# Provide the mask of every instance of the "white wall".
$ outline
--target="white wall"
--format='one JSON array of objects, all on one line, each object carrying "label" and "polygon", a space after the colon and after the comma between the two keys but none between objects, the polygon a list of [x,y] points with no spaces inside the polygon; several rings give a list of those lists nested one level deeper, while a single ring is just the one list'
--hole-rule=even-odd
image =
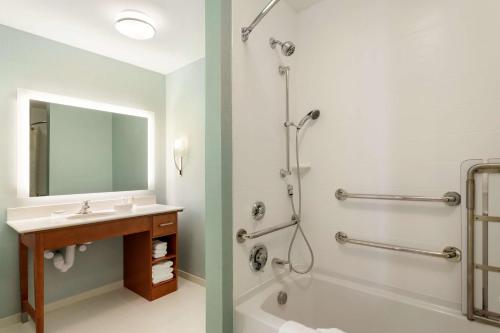
[{"label": "white wall", "polygon": [[[200,59],[166,76],[166,118],[167,148],[166,152],[167,178],[167,203],[184,207],[184,211],[179,216],[179,265],[180,269],[194,275],[205,278],[205,270],[205,152],[205,59]],[[185,138],[188,142],[187,156],[184,160],[183,176],[179,175],[174,165],[173,158],[173,150],[175,138]]]},{"label": "white wall", "polygon": [[[460,209],[439,204],[356,201],[338,202],[333,195],[338,187],[354,192],[436,195],[460,190],[460,163],[467,159],[500,156],[498,113],[499,106],[500,48],[494,41],[500,28],[498,17],[500,2],[493,0],[481,0],[481,6],[470,0],[430,0],[416,1],[384,0],[325,0],[299,13],[295,22],[286,3],[280,3],[258,26],[245,46],[238,39],[237,29],[249,22],[267,1],[257,1],[253,6],[241,0],[234,4],[233,94],[234,143],[234,218],[235,230],[242,226],[251,230],[282,222],[289,214],[283,183],[277,173],[283,162],[284,137],[280,131],[282,120],[282,80],[274,73],[279,61],[270,54],[265,41],[270,36],[294,40],[298,46],[292,63],[293,91],[292,112],[297,120],[313,107],[321,109],[321,118],[306,129],[301,145],[302,161],[311,163],[312,169],[304,178],[304,230],[310,235],[316,256],[315,268],[369,281],[458,307],[461,281],[460,266],[437,259],[337,244],[334,239],[335,232],[342,230],[353,237],[439,251],[447,245],[461,247]],[[252,241],[243,246],[235,244],[234,260],[236,297],[273,274],[270,266],[264,274],[248,273],[247,258]],[[271,257],[286,254],[291,229],[260,240],[271,248]],[[251,202],[262,198],[269,206],[269,216],[255,227],[248,215]]]},{"label": "white wall", "polygon": [[[251,22],[268,1],[264,0],[253,1],[241,0],[233,0],[233,62],[232,67],[233,97],[233,206],[234,232],[243,227],[249,232],[290,221],[291,214],[290,206],[286,192],[286,183],[279,177],[279,170],[285,166],[285,134],[283,124],[285,120],[285,80],[278,72],[279,65],[290,64],[295,58],[283,58],[278,51],[270,48],[268,41],[270,37],[286,40],[296,40],[296,13],[284,2],[279,3],[266,17],[252,33],[248,41],[244,44],[240,38],[240,29]],[[263,242],[268,248],[270,256],[269,263],[273,256],[286,256],[285,244],[291,235],[285,230],[255,241],[248,241],[244,244],[234,244],[233,252],[234,274],[234,293],[236,297],[253,287],[274,276],[270,264],[264,272],[254,273],[250,271],[248,260],[251,247],[257,243]],[[265,218],[257,222],[252,219],[250,213],[252,205],[257,200],[263,201],[268,206]]]}]

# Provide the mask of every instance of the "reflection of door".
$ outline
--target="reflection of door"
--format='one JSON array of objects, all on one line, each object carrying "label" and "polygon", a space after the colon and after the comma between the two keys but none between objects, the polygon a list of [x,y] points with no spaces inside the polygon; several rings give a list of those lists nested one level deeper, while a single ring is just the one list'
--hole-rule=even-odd
[{"label": "reflection of door", "polygon": [[49,112],[46,103],[33,104],[33,101],[30,110],[30,196],[47,196],[49,193],[48,177],[49,167]]},{"label": "reflection of door", "polygon": [[485,321],[496,326],[500,326],[500,160],[491,159],[484,163],[478,161],[468,168],[467,185],[467,246],[469,253],[467,265],[467,311],[469,319]]}]

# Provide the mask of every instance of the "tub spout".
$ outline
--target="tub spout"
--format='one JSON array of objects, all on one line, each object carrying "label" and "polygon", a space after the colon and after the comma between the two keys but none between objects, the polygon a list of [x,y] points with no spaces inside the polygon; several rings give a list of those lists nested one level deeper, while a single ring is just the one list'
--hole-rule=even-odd
[{"label": "tub spout", "polygon": [[76,245],[66,246],[64,256],[60,253],[56,254],[53,259],[53,263],[55,268],[62,272],[66,272],[74,265]]},{"label": "tub spout", "polygon": [[[272,263],[273,266],[282,266],[284,267],[285,265],[289,265],[289,261],[287,260],[282,259],[278,258],[273,258]],[[291,266],[290,269],[291,271]]]}]

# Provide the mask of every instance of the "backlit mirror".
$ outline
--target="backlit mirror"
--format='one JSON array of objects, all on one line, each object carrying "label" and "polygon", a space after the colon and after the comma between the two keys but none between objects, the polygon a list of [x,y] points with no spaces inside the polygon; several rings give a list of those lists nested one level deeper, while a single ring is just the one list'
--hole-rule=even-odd
[{"label": "backlit mirror", "polygon": [[149,137],[148,130],[152,128],[148,117],[70,105],[29,98],[29,122],[24,123],[29,132],[29,196],[34,197],[92,193],[149,190],[148,164],[150,157],[148,153]]}]

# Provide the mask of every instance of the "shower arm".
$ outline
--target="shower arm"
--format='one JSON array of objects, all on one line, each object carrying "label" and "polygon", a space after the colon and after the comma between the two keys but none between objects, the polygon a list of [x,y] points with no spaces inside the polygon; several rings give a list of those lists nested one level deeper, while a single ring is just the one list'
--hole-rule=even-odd
[{"label": "shower arm", "polygon": [[241,29],[241,37],[243,42],[246,42],[248,39],[250,34],[257,25],[267,14],[280,0],[271,0],[265,7],[257,16],[251,23],[249,26],[243,27]]}]

